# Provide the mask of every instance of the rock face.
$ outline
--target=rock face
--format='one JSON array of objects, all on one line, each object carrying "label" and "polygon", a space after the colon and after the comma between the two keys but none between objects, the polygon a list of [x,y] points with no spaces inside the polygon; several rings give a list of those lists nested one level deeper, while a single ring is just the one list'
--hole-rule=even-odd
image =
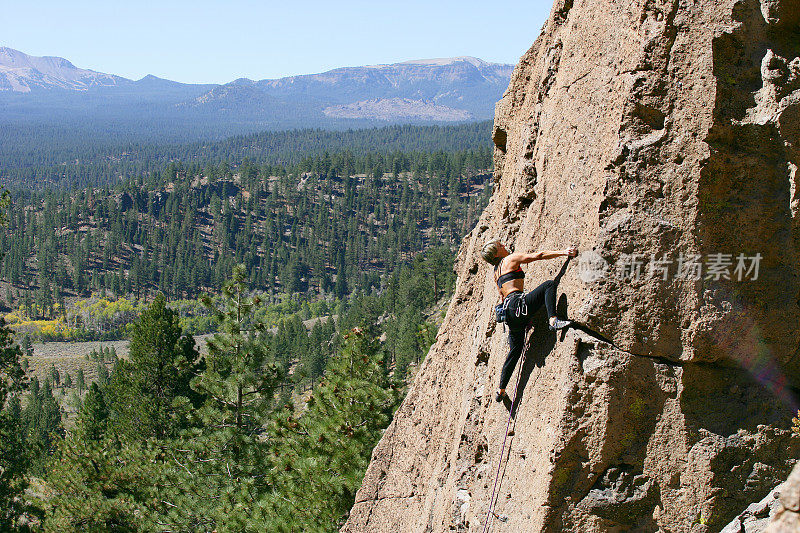
[{"label": "rock face", "polygon": [[766,533],[795,533],[800,530],[800,464],[794,468],[794,469],[788,480],[780,487],[779,500],[779,505],[771,522],[766,529]]},{"label": "rock face", "polygon": [[413,120],[419,119],[441,121],[464,121],[473,117],[469,112],[435,104],[427,101],[404,98],[389,98],[385,99],[378,98],[342,105],[329,106],[322,110],[326,116],[334,118],[390,120],[398,118]]},{"label": "rock face", "polygon": [[800,530],[800,463],[798,463],[793,470],[786,482],[778,486],[760,501],[749,505],[745,510],[723,529],[719,533],[760,533],[767,531],[774,533],[795,533]]},{"label": "rock face", "polygon": [[[437,339],[406,398],[378,446],[343,532],[482,531],[488,513],[509,412],[491,399],[507,349],[504,331],[492,319],[497,296],[490,269],[477,256],[488,237],[499,237],[519,251],[563,248],[575,243],[583,251],[560,282],[559,309],[584,325],[558,337],[547,330],[544,315],[537,316],[522,371],[514,431],[500,477],[493,531],[644,531],[695,532],[718,531],[785,479],[800,454],[800,444],[788,428],[797,408],[791,388],[800,384],[800,196],[797,173],[800,138],[800,0],[557,0],[542,34],[517,65],[507,92],[497,106],[494,131],[496,175],[494,196],[475,229],[465,239],[458,254],[456,292]],[[563,261],[542,261],[526,267],[528,287],[555,275]]]}]

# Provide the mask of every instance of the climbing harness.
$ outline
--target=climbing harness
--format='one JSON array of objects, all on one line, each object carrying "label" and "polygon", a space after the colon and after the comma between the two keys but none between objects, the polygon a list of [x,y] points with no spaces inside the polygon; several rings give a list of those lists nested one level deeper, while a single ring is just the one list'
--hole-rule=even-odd
[{"label": "climbing harness", "polygon": [[527,317],[528,313],[528,309],[527,302],[524,297],[524,293],[521,297],[522,299],[521,305],[518,305],[515,314],[518,319],[521,315]]},{"label": "climbing harness", "polygon": [[[508,318],[508,309],[511,299],[510,297],[514,294],[520,293],[523,291],[516,291],[511,293],[504,298],[502,303],[495,306],[495,314],[496,322],[501,323],[506,323]],[[527,316],[528,310],[527,304],[523,296],[521,304],[516,307],[515,315],[518,319],[521,316]]]},{"label": "climbing harness", "polygon": [[[489,509],[486,516],[483,533],[488,533],[495,518],[499,519],[502,522],[506,522],[508,517],[495,513],[494,508],[499,490],[499,484],[502,480],[500,474],[507,440],[509,436],[513,437],[515,435],[516,417],[516,413],[515,409],[518,408],[517,402],[519,398],[517,393],[528,350],[528,335],[530,328],[525,328],[525,342],[514,389],[514,399],[509,413],[497,469],[491,496]],[[508,446],[510,451],[511,443],[509,440]],[[511,424],[512,416],[514,420],[513,425]],[[503,468],[503,477],[506,471]]]}]

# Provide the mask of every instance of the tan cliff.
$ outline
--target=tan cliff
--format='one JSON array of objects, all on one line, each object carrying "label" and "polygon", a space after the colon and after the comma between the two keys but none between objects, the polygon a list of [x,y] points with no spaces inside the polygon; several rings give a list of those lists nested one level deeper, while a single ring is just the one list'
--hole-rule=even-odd
[{"label": "tan cliff", "polygon": [[[786,478],[800,454],[800,441],[788,430],[800,379],[800,199],[796,174],[800,151],[800,0],[557,0],[540,37],[517,65],[505,96],[497,105],[494,132],[496,174],[494,195],[476,227],[464,240],[455,263],[459,282],[443,325],[406,398],[377,447],[343,532],[482,531],[489,506],[509,410],[491,399],[507,349],[505,332],[492,318],[497,296],[490,269],[477,256],[486,239],[498,236],[519,252],[578,245],[583,254],[571,263],[560,285],[559,309],[586,327],[557,336],[547,330],[543,314],[537,317],[521,379],[515,430],[501,475],[493,532],[554,531],[718,531]],[[563,260],[537,262],[526,267],[528,289],[557,273]]]}]

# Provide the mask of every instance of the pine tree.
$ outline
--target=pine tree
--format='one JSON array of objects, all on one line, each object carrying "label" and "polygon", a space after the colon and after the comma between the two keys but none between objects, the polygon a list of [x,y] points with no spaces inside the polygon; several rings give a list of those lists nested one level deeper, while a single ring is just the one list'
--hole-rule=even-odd
[{"label": "pine tree", "polygon": [[[134,439],[142,439],[148,437],[164,438],[182,426],[187,412],[189,397],[196,399],[188,384],[202,366],[192,337],[183,335],[177,312],[166,307],[165,298],[160,293],[149,307],[143,311],[132,327],[129,358],[117,362],[108,387],[110,408],[114,411],[114,430]],[[111,359],[110,349],[103,349],[101,359]]]},{"label": "pine tree", "polygon": [[338,259],[336,273],[336,280],[334,289],[334,293],[337,298],[342,298],[347,294],[348,286],[346,279],[345,253],[343,248],[339,248]]},{"label": "pine tree", "polygon": [[[169,505],[165,501],[185,489],[169,484],[176,478],[168,476],[165,450],[173,448],[169,439],[183,423],[191,401],[181,394],[196,396],[188,387],[190,378],[199,367],[193,339],[182,336],[176,312],[166,308],[164,297],[158,297],[141,315],[133,327],[129,361],[118,361],[107,386],[99,386],[101,379],[91,385],[79,413],[76,431],[62,441],[47,481],[56,489],[56,494],[48,503],[45,530],[143,531],[162,530]],[[112,351],[106,347],[98,352],[98,359],[112,359]],[[101,361],[98,371],[106,366]]]},{"label": "pine tree", "polygon": [[27,485],[26,473],[29,463],[29,458],[24,440],[22,412],[18,396],[24,385],[24,374],[20,364],[22,350],[13,342],[12,331],[6,325],[4,319],[0,318],[0,531],[10,531],[16,529],[17,521],[26,510],[26,506],[21,497]]},{"label": "pine tree", "polygon": [[109,380],[109,373],[107,368],[103,362],[97,364],[97,381],[101,386],[105,386]]},{"label": "pine tree", "polygon": [[267,444],[261,437],[263,425],[269,414],[274,390],[283,373],[276,364],[266,364],[266,348],[262,336],[268,326],[254,314],[261,298],[247,296],[246,274],[243,264],[234,268],[231,280],[225,284],[219,309],[207,297],[204,302],[215,314],[220,330],[208,341],[209,353],[206,358],[207,367],[192,383],[193,389],[206,397],[205,403],[196,413],[196,426],[189,429],[179,441],[175,463],[183,466],[174,468],[175,479],[169,484],[181,488],[179,493],[167,495],[174,504],[168,519],[178,529],[200,529],[200,523],[207,531],[222,526],[227,531],[242,531],[249,522],[258,495],[267,489],[264,483],[264,455]]},{"label": "pine tree", "polygon": [[64,434],[64,429],[62,423],[62,410],[60,405],[53,395],[51,382],[47,378],[39,391],[31,390],[31,395],[24,411],[24,417],[27,428],[27,442],[32,458],[32,470],[38,474],[43,473],[48,459],[54,451],[59,440]]},{"label": "pine tree", "polygon": [[92,441],[98,441],[105,435],[109,413],[106,404],[102,390],[98,387],[97,383],[92,383],[83,402],[78,416],[77,425],[82,436],[85,440]]},{"label": "pine tree", "polygon": [[33,355],[33,349],[31,340],[29,335],[25,334],[23,338],[22,349],[24,354],[30,357]]},{"label": "pine tree", "polygon": [[76,387],[78,390],[79,395],[86,389],[84,373],[83,368],[78,368],[76,375]]},{"label": "pine tree", "polygon": [[266,510],[265,519],[270,531],[290,531],[301,528],[305,531],[337,531],[353,503],[356,491],[360,485],[373,448],[391,418],[392,411],[399,398],[395,388],[389,382],[384,371],[376,340],[366,335],[361,328],[354,328],[346,337],[342,351],[330,360],[324,379],[316,389],[308,403],[308,409],[298,418],[290,409],[275,417],[276,422],[270,430],[270,441],[277,443],[271,451],[269,477],[275,489],[266,495],[259,508]]},{"label": "pine tree", "polygon": [[254,426],[268,410],[270,401],[269,395],[281,373],[276,365],[266,365],[266,351],[261,337],[268,326],[253,313],[262,300],[257,296],[248,298],[244,265],[238,265],[234,268],[231,280],[223,287],[221,308],[217,308],[206,298],[205,303],[215,313],[220,332],[212,337],[208,342],[207,368],[194,383],[193,389],[208,396],[206,413],[235,430],[236,435],[232,444],[232,452],[236,455],[238,447],[235,441],[253,431]]},{"label": "pine tree", "polygon": [[47,476],[48,485],[54,490],[52,496],[45,501],[44,532],[59,533],[65,531],[118,532],[123,533],[158,530],[150,521],[153,514],[143,502],[159,502],[154,488],[159,476],[161,464],[158,447],[143,443],[127,444],[117,438],[104,438],[97,441],[83,438],[74,432],[61,441]]},{"label": "pine tree", "polygon": [[53,363],[52,365],[51,363],[50,374],[50,379],[56,388],[60,385],[60,374],[58,370]]}]

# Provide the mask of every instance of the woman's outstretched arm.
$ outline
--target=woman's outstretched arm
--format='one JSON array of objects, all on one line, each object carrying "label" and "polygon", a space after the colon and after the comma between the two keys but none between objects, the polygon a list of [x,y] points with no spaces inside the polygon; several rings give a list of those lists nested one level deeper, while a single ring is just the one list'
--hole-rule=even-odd
[{"label": "woman's outstretched arm", "polygon": [[516,253],[510,254],[506,260],[508,266],[512,269],[516,269],[519,265],[528,263],[539,260],[553,259],[559,257],[575,257],[577,254],[577,248],[573,247],[563,250],[544,250],[529,254],[521,253]]}]

